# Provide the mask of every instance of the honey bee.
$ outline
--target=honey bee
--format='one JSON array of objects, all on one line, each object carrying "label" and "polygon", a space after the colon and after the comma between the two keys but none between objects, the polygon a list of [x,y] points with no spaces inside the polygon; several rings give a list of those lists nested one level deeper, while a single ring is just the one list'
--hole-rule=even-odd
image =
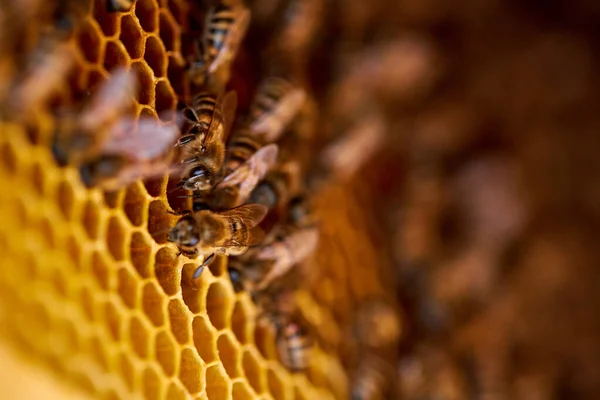
[{"label": "honey bee", "polygon": [[363,346],[374,349],[390,349],[390,347],[398,344],[401,334],[401,323],[398,315],[396,311],[391,305],[384,301],[380,300],[367,300],[360,304],[356,314],[355,331],[358,342]]},{"label": "honey bee", "polygon": [[390,379],[393,372],[392,367],[384,359],[369,353],[361,360],[359,365],[354,374],[351,385],[351,400],[383,400],[387,399],[391,388],[391,383]]},{"label": "honey bee", "polygon": [[215,212],[204,210],[182,216],[168,234],[168,240],[178,245],[182,253],[194,259],[199,253],[210,254],[201,267],[205,266],[217,254],[238,255],[244,253],[248,247],[257,244],[262,238],[263,234],[261,229],[257,226],[266,215],[268,209],[264,206],[257,204],[247,204],[222,212]]},{"label": "honey bee", "polygon": [[256,187],[252,192],[250,196],[250,202],[262,204],[266,206],[271,210],[276,209],[280,212],[288,204],[292,197],[298,194],[300,190],[300,167],[298,163],[294,161],[287,161],[271,170],[262,181],[258,183]]},{"label": "honey bee", "polygon": [[277,352],[281,363],[292,372],[300,372],[306,370],[309,364],[310,352],[313,344],[305,329],[300,323],[289,318],[284,318],[282,322],[277,322],[276,326],[277,330],[276,339]]},{"label": "honey bee", "polygon": [[289,124],[298,114],[304,103],[306,98],[306,94],[304,90],[285,79],[276,77],[269,77],[263,81],[259,87],[251,105],[250,112],[250,122],[249,126],[250,130],[260,135],[263,143],[271,143],[277,141],[285,129]]},{"label": "honey bee", "polygon": [[222,98],[217,98],[213,95],[206,93],[201,93],[192,100],[190,107],[184,110],[184,118],[193,125],[187,134],[183,135],[175,145],[182,148],[181,165],[183,166],[182,173],[183,177],[177,187],[197,192],[206,191],[212,188],[223,165],[225,157],[225,142],[233,121],[237,104],[237,95],[232,90]]},{"label": "honey bee", "polygon": [[190,79],[195,84],[199,86],[204,85],[208,78],[212,75],[221,67],[228,64],[236,55],[250,23],[250,12],[246,7],[239,5],[235,8],[231,8],[221,3],[209,11],[206,18],[204,32],[200,40],[196,41],[197,51],[200,59],[191,63],[189,70]]},{"label": "honey bee", "polygon": [[108,12],[126,12],[130,10],[135,0],[107,0],[107,4],[106,4]]},{"label": "honey bee", "polygon": [[72,164],[78,167],[84,184],[89,187],[99,186],[106,190],[115,190],[136,180],[154,176],[168,172],[172,164],[172,154],[171,147],[179,134],[179,127],[174,123],[161,124],[151,117],[142,117],[137,121],[132,117],[122,116],[124,111],[131,103],[138,83],[133,73],[124,69],[116,70],[110,79],[103,84],[87,106],[77,115],[69,115],[59,118],[52,148],[55,158],[60,165]]}]

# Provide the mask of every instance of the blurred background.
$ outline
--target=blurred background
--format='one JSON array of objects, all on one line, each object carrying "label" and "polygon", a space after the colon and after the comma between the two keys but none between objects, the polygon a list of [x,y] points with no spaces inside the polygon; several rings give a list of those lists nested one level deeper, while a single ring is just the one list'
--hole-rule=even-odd
[{"label": "blurred background", "polygon": [[[139,71],[143,88],[136,104],[136,115],[155,115],[194,95],[184,67],[210,2],[175,0],[137,0],[129,13],[107,13],[105,0],[57,3],[32,0],[0,0],[0,98],[10,103],[10,88],[19,83],[19,63],[65,10],[79,17],[68,40],[77,54],[77,64],[44,105],[18,120],[2,111],[0,126],[0,209],[0,335],[6,354],[0,363],[4,399],[18,399],[78,398],[73,389],[95,398],[326,399],[597,399],[600,395],[600,272],[598,244],[600,209],[600,117],[598,113],[600,86],[600,3],[591,0],[509,1],[485,0],[461,4],[432,0],[247,0],[251,25],[226,79],[238,95],[240,113],[247,110],[258,81],[268,74],[284,74],[307,90],[307,103],[280,144],[283,153],[296,156],[322,224],[319,248],[299,269],[303,277],[296,303],[313,331],[318,350],[306,374],[291,374],[279,365],[255,328],[251,298],[232,292],[227,274],[212,269],[192,294],[187,273],[196,267],[148,234],[170,223],[165,211],[184,202],[168,194],[169,178],[132,185],[113,194],[83,187],[74,168],[59,168],[48,151],[56,109],[80,103],[119,64]],[[373,302],[386,303],[386,311],[368,309]],[[24,22],[9,29],[8,21],[17,18]]]}]

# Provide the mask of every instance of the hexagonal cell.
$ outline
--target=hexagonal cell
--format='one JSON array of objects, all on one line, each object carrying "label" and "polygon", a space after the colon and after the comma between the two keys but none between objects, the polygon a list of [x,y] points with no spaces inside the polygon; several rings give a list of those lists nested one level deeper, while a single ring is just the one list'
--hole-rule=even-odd
[{"label": "hexagonal cell", "polygon": [[233,296],[233,294],[226,285],[220,282],[213,282],[209,288],[206,299],[207,313],[212,324],[218,329],[225,329],[229,325],[233,305],[231,304]]},{"label": "hexagonal cell", "polygon": [[110,358],[108,354],[107,355],[106,345],[101,338],[96,335],[90,339],[90,348],[95,359],[100,366],[103,371],[108,371],[109,369]]},{"label": "hexagonal cell", "polygon": [[240,349],[238,344],[230,337],[228,331],[220,335],[217,340],[217,348],[219,353],[219,357],[227,373],[232,379],[241,376],[241,370],[239,360]]},{"label": "hexagonal cell", "polygon": [[210,400],[211,399],[227,399],[231,390],[230,384],[231,386],[230,380],[228,379],[225,371],[221,365],[216,364],[210,367],[206,371],[206,392]]},{"label": "hexagonal cell", "polygon": [[142,185],[138,183],[134,183],[127,188],[123,204],[124,211],[127,217],[132,224],[136,226],[141,226],[145,220],[147,207],[147,195],[145,190]]},{"label": "hexagonal cell", "polygon": [[144,48],[144,42],[142,34],[142,30],[137,21],[132,15],[124,15],[121,20],[121,29],[119,38],[124,45],[128,53],[132,59],[138,59],[142,56]]},{"label": "hexagonal cell", "polygon": [[179,344],[184,344],[188,343],[191,337],[191,317],[185,305],[178,299],[171,299],[168,305],[168,311],[171,329],[171,331]]},{"label": "hexagonal cell", "polygon": [[75,267],[78,271],[81,267],[81,258],[82,254],[80,246],[79,241],[74,235],[69,235],[66,240],[66,247],[69,258],[72,260]]},{"label": "hexagonal cell", "polygon": [[256,395],[248,385],[249,384],[243,381],[234,382],[232,396],[233,394],[233,400],[252,400],[256,398]]},{"label": "hexagonal cell", "polygon": [[271,325],[264,323],[258,323],[255,325],[254,336],[254,342],[257,348],[264,358],[272,360],[277,359],[277,352],[275,346],[275,333],[273,328]]},{"label": "hexagonal cell", "polygon": [[149,195],[153,197],[158,197],[164,194],[167,182],[168,177],[162,177],[158,178],[152,178],[144,181],[144,185]]},{"label": "hexagonal cell", "polygon": [[116,341],[120,341],[123,336],[122,327],[122,319],[121,315],[119,311],[120,307],[116,305],[111,301],[107,301],[105,305],[104,310],[104,315],[106,322],[105,326],[107,327],[110,334],[112,338]]},{"label": "hexagonal cell", "polygon": [[167,394],[166,399],[171,400],[185,400],[189,399],[189,396],[179,382],[175,381],[177,382],[171,382],[167,390]]},{"label": "hexagonal cell", "polygon": [[128,353],[124,352],[119,354],[118,361],[119,371],[119,375],[124,379],[125,383],[129,390],[133,390],[135,384],[136,378],[136,372],[135,367]]},{"label": "hexagonal cell", "polygon": [[140,318],[136,316],[132,316],[129,322],[129,333],[130,343],[135,352],[142,358],[147,357],[150,338],[149,337],[151,329],[148,325],[143,322]]},{"label": "hexagonal cell", "polygon": [[98,35],[98,28],[93,24],[92,20],[86,19],[81,21],[81,23],[78,27],[77,32],[77,40],[79,49],[87,61],[91,63],[97,63],[102,59],[104,42]]},{"label": "hexagonal cell", "polygon": [[106,0],[102,1],[98,0],[93,2],[94,6],[93,14],[94,18],[98,23],[105,37],[111,37],[117,35],[119,32],[120,20],[121,14],[119,13],[108,12],[106,2],[111,0]]},{"label": "hexagonal cell", "polygon": [[110,72],[119,67],[128,65],[130,59],[124,46],[122,42],[118,41],[108,41],[106,45],[106,50],[103,64],[105,69]]},{"label": "hexagonal cell", "polygon": [[152,267],[150,261],[151,259],[152,245],[146,241],[146,235],[139,232],[134,232],[132,236],[130,247],[130,258],[134,267],[142,278],[146,278],[152,276]]},{"label": "hexagonal cell", "polygon": [[140,90],[137,94],[136,99],[140,104],[144,105],[148,105],[153,107],[155,102],[154,100],[155,96],[154,89],[154,79],[153,74],[145,61],[134,62],[131,66],[136,73],[138,78]]},{"label": "hexagonal cell", "polygon": [[8,143],[4,143],[0,148],[0,161],[5,169],[10,174],[14,174],[17,170],[17,157],[13,147]]},{"label": "hexagonal cell", "polygon": [[101,253],[97,251],[92,252],[91,265],[92,272],[101,288],[106,291],[114,286],[113,277],[114,267],[110,261],[106,259],[105,253]]},{"label": "hexagonal cell", "polygon": [[166,12],[160,12],[160,25],[159,34],[162,41],[167,51],[174,51],[179,50],[180,46],[178,42],[179,42],[180,34],[179,28],[170,13]]},{"label": "hexagonal cell", "polygon": [[38,194],[43,195],[46,190],[45,174],[44,167],[38,163],[34,163],[31,168],[31,183],[34,189]]},{"label": "hexagonal cell", "polygon": [[145,50],[144,57],[147,63],[153,71],[155,77],[165,77],[167,70],[167,62],[166,51],[161,41],[158,37],[154,36],[149,36],[146,40],[146,46]]},{"label": "hexagonal cell", "polygon": [[97,319],[96,310],[93,296],[94,290],[86,286],[82,286],[79,295],[80,299],[80,303],[82,307],[83,312],[88,319],[93,322]]},{"label": "hexagonal cell", "polygon": [[38,223],[38,232],[40,233],[48,248],[57,248],[57,232],[55,232],[53,225],[47,217],[42,217]]},{"label": "hexagonal cell", "polygon": [[[70,279],[72,282],[72,276],[70,276],[70,272],[63,268],[59,268],[50,272],[51,276],[50,281],[52,285],[58,294],[63,297],[68,297],[69,291],[69,285]],[[27,267],[22,269],[26,274],[26,280],[35,280],[35,271]]]},{"label": "hexagonal cell", "polygon": [[157,360],[166,375],[171,376],[175,375],[175,366],[178,364],[177,345],[168,331],[160,331],[156,337],[155,350]]},{"label": "hexagonal cell", "polygon": [[138,0],[135,4],[135,13],[142,28],[147,32],[153,32],[157,29],[158,23],[158,8],[155,0]]},{"label": "hexagonal cell", "polygon": [[119,216],[112,216],[109,220],[106,237],[106,242],[110,253],[115,260],[120,261],[125,259],[127,244],[125,240],[128,228]]},{"label": "hexagonal cell", "polygon": [[109,208],[120,208],[123,200],[124,194],[124,190],[120,189],[122,190],[112,191],[108,191],[103,193],[105,205]]},{"label": "hexagonal cell", "polygon": [[220,276],[224,275],[227,270],[227,257],[223,256],[217,256],[215,260],[209,264],[209,268],[213,276]]},{"label": "hexagonal cell", "polygon": [[181,381],[191,394],[197,393],[204,389],[205,383],[203,380],[202,367],[202,361],[194,349],[184,348],[181,354],[181,364],[179,370],[179,377]]},{"label": "hexagonal cell", "polygon": [[120,268],[117,274],[118,281],[117,286],[117,291],[124,303],[127,307],[132,309],[136,308],[138,296],[139,297],[138,280],[128,268]]},{"label": "hexagonal cell", "polygon": [[218,355],[214,339],[216,336],[216,332],[205,318],[201,316],[194,317],[192,324],[193,336],[194,344],[201,358],[207,363],[213,362],[218,359]]},{"label": "hexagonal cell", "polygon": [[150,400],[158,400],[163,398],[162,387],[162,374],[153,367],[148,367],[143,371],[142,378],[142,387],[144,398]]},{"label": "hexagonal cell", "polygon": [[157,84],[155,89],[156,93],[156,99],[155,104],[157,113],[161,113],[165,111],[170,111],[176,109],[177,101],[174,91],[167,80],[160,80]]},{"label": "hexagonal cell", "polygon": [[70,219],[73,215],[74,199],[74,192],[71,183],[67,181],[60,181],[58,185],[57,191],[58,199],[58,205],[61,212],[65,217],[66,219]]},{"label": "hexagonal cell", "polygon": [[185,26],[187,25],[189,9],[189,5],[185,2],[181,2],[176,0],[168,0],[168,7],[174,18],[175,24]]},{"label": "hexagonal cell", "polygon": [[89,199],[85,204],[82,215],[83,221],[83,225],[87,234],[89,238],[94,240],[98,238],[99,234],[100,222],[99,223],[100,215],[99,206]]},{"label": "hexagonal cell", "polygon": [[284,379],[281,377],[273,369],[269,368],[267,373],[269,390],[273,398],[278,399],[284,399],[286,396],[286,392],[284,384],[282,382]]},{"label": "hexagonal cell", "polygon": [[163,325],[165,317],[163,304],[164,298],[156,283],[152,282],[148,282],[144,287],[142,301],[142,306],[145,313],[155,326],[159,326]]},{"label": "hexagonal cell", "polygon": [[264,371],[258,359],[257,355],[249,350],[245,350],[243,354],[242,363],[245,377],[257,393],[262,393],[265,388],[265,376]]},{"label": "hexagonal cell", "polygon": [[172,295],[178,292],[179,288],[178,284],[179,282],[179,272],[177,268],[177,255],[171,248],[162,248],[157,253],[155,259],[155,272],[157,280],[167,295]]},{"label": "hexagonal cell", "polygon": [[156,200],[151,202],[148,208],[148,231],[157,243],[162,244],[167,242],[167,234],[174,224],[177,217],[175,217],[167,213],[167,209],[161,200]]}]

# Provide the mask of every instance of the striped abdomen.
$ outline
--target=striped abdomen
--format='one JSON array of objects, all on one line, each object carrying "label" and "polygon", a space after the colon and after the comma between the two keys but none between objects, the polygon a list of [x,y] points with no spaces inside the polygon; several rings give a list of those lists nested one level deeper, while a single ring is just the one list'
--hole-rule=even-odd
[{"label": "striped abdomen", "polygon": [[283,79],[277,78],[270,78],[264,82],[258,90],[250,109],[250,116],[253,121],[256,121],[266,114],[273,112],[285,96],[295,88],[290,83]]},{"label": "striped abdomen", "polygon": [[212,123],[216,108],[217,102],[216,95],[204,92],[195,96],[190,103],[187,117],[194,123],[196,129],[200,132],[206,133]]},{"label": "striped abdomen", "polygon": [[205,38],[207,57],[209,63],[216,59],[225,44],[227,37],[236,18],[236,12],[221,3],[208,17]]},{"label": "striped abdomen", "polygon": [[252,157],[252,155],[262,147],[261,143],[258,142],[250,131],[242,130],[236,133],[229,142],[227,149],[227,156],[224,168],[224,176],[228,175]]},{"label": "striped abdomen", "polygon": [[293,371],[301,371],[307,368],[309,361],[309,350],[312,345],[308,337],[300,325],[294,322],[288,322],[280,328],[277,339],[277,345],[280,361],[289,369]]}]

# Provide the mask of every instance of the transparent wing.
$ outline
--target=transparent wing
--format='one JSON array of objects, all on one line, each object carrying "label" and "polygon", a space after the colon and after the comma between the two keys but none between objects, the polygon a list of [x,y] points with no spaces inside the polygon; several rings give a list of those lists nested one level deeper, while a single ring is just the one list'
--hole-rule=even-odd
[{"label": "transparent wing", "polygon": [[299,88],[294,88],[280,100],[274,109],[269,112],[264,113],[261,117],[254,121],[250,125],[250,129],[255,132],[259,132],[265,135],[264,140],[268,142],[273,142],[278,140],[284,130],[289,124],[298,114],[306,98],[306,92]]},{"label": "transparent wing", "polygon": [[258,225],[264,218],[267,214],[268,208],[261,204],[247,204],[219,213],[219,214],[235,222],[239,222],[242,226],[240,228],[246,227],[244,228],[250,229]]},{"label": "transparent wing", "polygon": [[257,226],[251,229],[242,229],[233,234],[232,237],[223,244],[224,247],[249,247],[254,246],[260,244],[263,240],[265,236],[264,230]]},{"label": "transparent wing", "polygon": [[242,6],[238,6],[238,14],[235,21],[231,27],[223,46],[221,50],[215,59],[209,66],[208,73],[212,74],[223,64],[229,59],[236,54],[248,28],[250,20],[250,11],[246,8]]}]

